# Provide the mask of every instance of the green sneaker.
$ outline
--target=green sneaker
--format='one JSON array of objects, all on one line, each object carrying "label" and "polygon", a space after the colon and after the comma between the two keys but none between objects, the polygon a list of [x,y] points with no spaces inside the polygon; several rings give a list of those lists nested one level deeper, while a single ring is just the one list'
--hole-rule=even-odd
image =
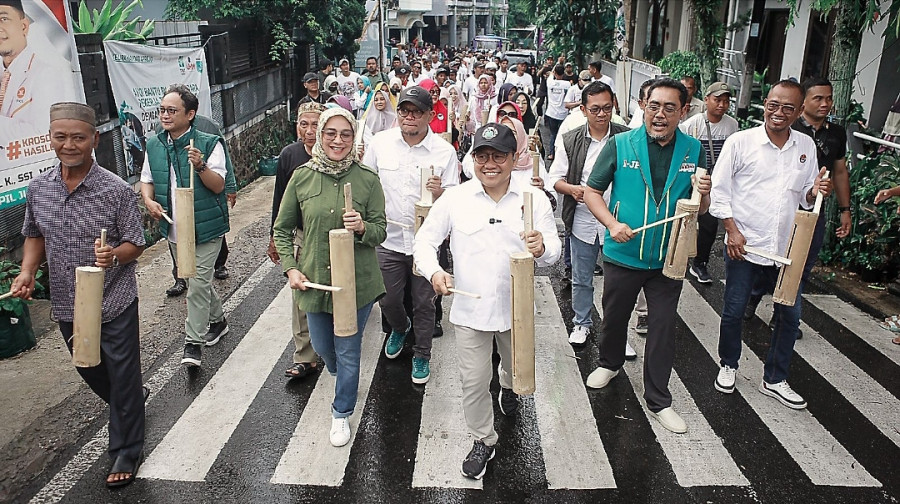
[{"label": "green sneaker", "polygon": [[392,359],[396,358],[401,352],[403,348],[406,336],[411,328],[411,321],[408,320],[408,324],[406,330],[402,332],[399,332],[393,329],[389,336],[385,348],[385,354],[387,358]]},{"label": "green sneaker", "polygon": [[412,361],[412,382],[415,384],[423,384],[427,383],[430,377],[430,365],[429,361],[423,358],[414,357]]}]

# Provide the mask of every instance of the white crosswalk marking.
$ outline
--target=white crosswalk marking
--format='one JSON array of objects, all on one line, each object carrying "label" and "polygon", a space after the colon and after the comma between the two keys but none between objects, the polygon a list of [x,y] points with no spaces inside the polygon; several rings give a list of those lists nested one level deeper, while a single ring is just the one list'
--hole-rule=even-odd
[{"label": "white crosswalk marking", "polygon": [[[467,428],[462,405],[462,392],[458,367],[454,324],[444,323],[444,336],[433,340],[431,366],[431,378],[426,387],[422,405],[415,466],[412,481],[412,487],[449,487],[482,489],[482,480],[467,479],[461,473],[461,465],[472,445],[473,440]],[[449,298],[445,298],[443,306],[449,306]],[[445,313],[444,321],[449,320]]]},{"label": "white crosswalk marking", "polygon": [[[795,342],[794,351],[807,362],[889,439],[896,445],[900,447],[900,418],[897,414],[900,409],[900,401],[824,339],[814,330],[801,320],[800,328],[803,332],[804,338]],[[766,297],[757,308],[757,315],[764,320],[769,320],[773,312],[772,298]]]},{"label": "white crosswalk marking", "polygon": [[142,478],[184,481],[203,481],[219,453],[225,445],[280,357],[287,343],[283,338],[273,338],[272,334],[281,334],[285,321],[290,319],[291,289],[286,285],[266,309],[198,396],[148,457],[137,475]]},{"label": "white crosswalk marking", "polygon": [[329,435],[332,420],[331,407],[334,395],[335,379],[326,371],[320,373],[318,381],[299,420],[296,428],[271,480],[272,483],[335,486],[341,485],[358,429],[360,419],[369,392],[383,342],[381,330],[381,312],[377,302],[371,312],[362,339],[360,373],[356,409],[350,417],[351,441],[343,447],[336,448],[330,444]]},{"label": "white crosswalk marking", "polygon": [[897,346],[891,342],[892,337],[898,335],[880,326],[877,320],[850,304],[832,295],[803,295],[806,300],[845,327],[896,364],[900,365],[900,353]]},{"label": "white crosswalk marking", "polygon": [[[673,369],[669,383],[669,388],[672,395],[672,407],[681,416],[688,426],[688,431],[684,434],[675,434],[662,427],[656,419],[651,418],[649,410],[642,408],[662,448],[670,462],[679,484],[684,487],[705,486],[748,486],[749,482],[742,473],[690,395],[677,373]],[[642,370],[645,346],[645,338],[639,336],[634,330],[637,315],[633,315],[629,327],[628,338],[638,355],[638,359],[632,364],[626,364],[629,379],[635,393],[639,398],[643,397],[643,375]],[[594,277],[594,304],[602,314],[603,277]]]},{"label": "white crosswalk marking", "polygon": [[574,352],[567,340],[566,327],[548,277],[535,277],[536,332],[536,387],[534,399],[548,485],[550,489],[583,489],[616,488],[616,483],[606,451],[598,432],[587,393],[580,374]]},{"label": "white crosswalk marking", "polygon": [[[740,393],[785,449],[814,484],[821,485],[860,487],[881,486],[813,416],[807,410],[795,411],[787,408],[774,399],[763,395],[757,391],[763,375],[763,362],[742,342],[742,353],[736,377],[736,393]],[[680,316],[718,366],[719,316],[688,281],[684,283],[678,310]]]}]

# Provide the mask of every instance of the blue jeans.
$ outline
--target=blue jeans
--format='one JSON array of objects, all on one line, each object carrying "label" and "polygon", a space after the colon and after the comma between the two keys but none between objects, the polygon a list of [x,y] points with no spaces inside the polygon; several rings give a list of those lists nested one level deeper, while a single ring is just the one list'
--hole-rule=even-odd
[{"label": "blue jeans", "polygon": [[573,323],[578,326],[592,327],[591,313],[594,292],[593,281],[593,274],[601,247],[599,237],[595,237],[593,245],[580,240],[576,236],[570,235],[570,246],[572,261],[572,302],[574,313]]},{"label": "blue jeans", "polygon": [[332,405],[332,413],[334,418],[345,418],[353,414],[357,398],[359,379],[362,334],[374,302],[365,305],[357,311],[358,332],[354,336],[344,337],[338,337],[334,335],[333,314],[326,312],[307,312],[307,317],[311,342],[316,353],[321,356],[330,374],[336,375],[335,396]]},{"label": "blue jeans", "polygon": [[[743,314],[756,280],[768,293],[773,290],[779,271],[776,266],[762,266],[746,261],[731,260],[725,253],[725,267],[726,281],[723,308],[720,324],[720,335],[718,349],[721,364],[737,369],[741,354],[741,338]],[[799,326],[802,300],[803,281],[801,282],[795,305],[790,307],[775,303],[774,308],[774,326],[769,349],[764,366],[764,381],[771,384],[778,383],[788,378],[788,371]]]}]

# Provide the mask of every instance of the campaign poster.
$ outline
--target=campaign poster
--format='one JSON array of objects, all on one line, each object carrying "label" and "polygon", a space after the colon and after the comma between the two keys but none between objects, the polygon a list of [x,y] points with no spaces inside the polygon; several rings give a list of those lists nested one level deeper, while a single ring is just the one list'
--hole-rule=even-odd
[{"label": "campaign poster", "polygon": [[0,210],[24,203],[28,184],[36,175],[53,167],[57,159],[49,144],[49,110],[53,103],[65,101],[85,102],[83,87],[75,43],[69,2],[62,0],[23,0],[3,2],[0,8],[0,52],[3,63],[3,72],[0,78]]},{"label": "campaign poster", "polygon": [[107,67],[121,127],[123,147],[126,163],[127,179],[130,183],[138,180],[144,161],[146,142],[158,123],[158,108],[167,87],[173,84],[184,84],[199,98],[198,115],[212,117],[208,72],[203,48],[179,48],[145,45],[116,41],[104,41]]}]

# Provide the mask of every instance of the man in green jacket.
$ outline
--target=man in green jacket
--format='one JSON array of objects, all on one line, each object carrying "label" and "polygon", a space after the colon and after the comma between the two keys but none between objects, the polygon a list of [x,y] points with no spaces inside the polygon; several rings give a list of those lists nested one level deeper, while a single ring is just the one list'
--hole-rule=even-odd
[{"label": "man in green jacket", "polygon": [[[147,154],[141,176],[141,192],[144,203],[152,218],[159,220],[164,212],[175,222],[174,187],[187,188],[193,176],[196,255],[196,276],[188,281],[187,305],[188,314],[185,326],[185,344],[182,363],[189,366],[200,366],[202,347],[214,345],[228,332],[221,301],[212,284],[215,260],[220,250],[224,234],[230,230],[225,192],[227,170],[224,140],[217,135],[203,133],[192,126],[199,106],[198,98],[184,85],[174,83],[166,91],[159,108],[160,123],[165,131],[147,139]],[[177,226],[161,221],[160,228],[162,234],[177,248]]]},{"label": "man in green jacket", "polygon": [[[604,388],[624,364],[627,324],[639,292],[643,289],[649,306],[647,339],[643,375],[647,407],[664,428],[676,433],[686,433],[686,424],[671,407],[672,400],[668,385],[674,359],[675,317],[683,281],[664,277],[662,270],[671,224],[658,225],[636,234],[631,229],[662,220],[675,214],[677,200],[690,197],[696,168],[706,168],[706,156],[700,141],[680,132],[677,125],[687,111],[688,93],[683,84],[668,78],[658,80],[648,90],[648,101],[644,111],[644,127],[614,136],[605,146],[598,157],[587,183],[584,200],[589,210],[606,227],[603,253],[604,267],[603,318],[600,339],[600,366],[587,378],[587,387]],[[702,197],[700,213],[705,213],[709,205],[710,177],[706,175],[695,182]],[[611,184],[609,206],[602,196]]]}]

